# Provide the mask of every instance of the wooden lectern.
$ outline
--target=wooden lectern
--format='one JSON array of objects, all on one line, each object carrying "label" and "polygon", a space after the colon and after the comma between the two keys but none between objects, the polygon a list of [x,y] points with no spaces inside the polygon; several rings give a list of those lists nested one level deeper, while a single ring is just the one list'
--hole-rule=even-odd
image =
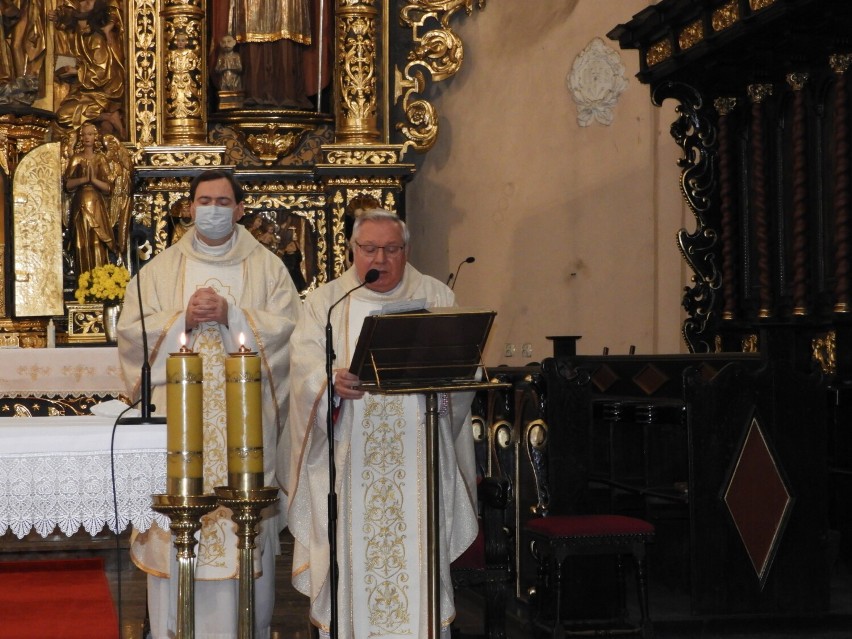
[{"label": "wooden lectern", "polygon": [[482,362],[482,353],[496,313],[491,311],[449,308],[400,314],[375,315],[365,318],[349,370],[360,378],[362,390],[375,394],[425,394],[426,403],[427,531],[428,633],[429,639],[437,639],[440,631],[440,592],[438,522],[440,495],[437,485],[438,437],[438,393],[467,391],[510,386],[502,383],[487,381]]}]

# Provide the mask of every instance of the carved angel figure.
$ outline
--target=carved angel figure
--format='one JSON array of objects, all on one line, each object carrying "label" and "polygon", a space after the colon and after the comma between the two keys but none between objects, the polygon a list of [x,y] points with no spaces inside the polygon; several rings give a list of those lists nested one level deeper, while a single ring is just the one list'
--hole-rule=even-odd
[{"label": "carved angel figure", "polygon": [[131,217],[131,190],[133,162],[129,151],[113,134],[105,134],[104,139],[112,186],[112,192],[109,204],[109,217],[110,223],[114,230],[115,243],[120,262],[127,248]]},{"label": "carved angel figure", "polygon": [[72,195],[67,223],[73,234],[72,241],[78,274],[109,262],[109,252],[116,253],[116,244],[106,199],[112,192],[111,176],[108,158],[104,152],[97,128],[91,122],[80,126],[78,137],[64,173],[65,190]]}]

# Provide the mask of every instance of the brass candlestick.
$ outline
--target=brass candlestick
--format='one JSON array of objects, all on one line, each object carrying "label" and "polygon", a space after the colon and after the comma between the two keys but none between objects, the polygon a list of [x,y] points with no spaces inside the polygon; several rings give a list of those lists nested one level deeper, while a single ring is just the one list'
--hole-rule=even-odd
[{"label": "brass candlestick", "polygon": [[250,489],[244,489],[228,487],[215,487],[215,491],[219,504],[230,508],[233,512],[233,521],[238,525],[239,563],[239,602],[238,639],[254,639],[255,635],[254,611],[255,595],[254,588],[253,557],[257,532],[256,526],[262,517],[261,511],[279,500],[277,487],[266,487]]},{"label": "brass candlestick", "polygon": [[195,532],[201,528],[201,516],[217,507],[217,500],[215,495],[184,495],[154,494],[152,498],[152,509],[170,518],[170,529],[175,536],[174,544],[177,551],[178,573],[177,639],[194,639],[195,619],[194,592],[195,544],[196,546]]}]

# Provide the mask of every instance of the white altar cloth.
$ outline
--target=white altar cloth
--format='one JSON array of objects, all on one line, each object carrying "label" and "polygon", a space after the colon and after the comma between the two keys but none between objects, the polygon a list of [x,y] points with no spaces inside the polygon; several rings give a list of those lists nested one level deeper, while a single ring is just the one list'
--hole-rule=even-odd
[{"label": "white altar cloth", "polygon": [[34,417],[22,419],[0,418],[0,536],[10,530],[20,539],[34,529],[42,536],[52,533],[57,526],[66,535],[74,534],[82,526],[89,534],[96,534],[106,526],[114,532],[120,532],[130,524],[141,530],[147,530],[154,520],[168,530],[168,518],[151,510],[151,494],[166,492],[166,425],[121,425],[116,428],[113,448],[118,515],[118,526],[114,511],[112,469],[109,460],[114,419],[92,416]]},{"label": "white altar cloth", "polygon": [[72,347],[66,348],[49,348],[0,349],[0,396],[28,395],[50,397],[76,397],[94,394],[110,394],[114,396],[126,393],[116,347]]}]

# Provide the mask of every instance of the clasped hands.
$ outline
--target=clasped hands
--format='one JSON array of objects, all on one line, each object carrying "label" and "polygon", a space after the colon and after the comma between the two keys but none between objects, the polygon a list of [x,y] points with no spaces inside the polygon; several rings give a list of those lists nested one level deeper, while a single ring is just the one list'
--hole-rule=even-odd
[{"label": "clasped hands", "polygon": [[195,291],[190,298],[185,313],[185,324],[188,331],[195,329],[200,324],[206,322],[216,322],[224,325],[228,325],[228,302],[211,287],[205,287]]}]

